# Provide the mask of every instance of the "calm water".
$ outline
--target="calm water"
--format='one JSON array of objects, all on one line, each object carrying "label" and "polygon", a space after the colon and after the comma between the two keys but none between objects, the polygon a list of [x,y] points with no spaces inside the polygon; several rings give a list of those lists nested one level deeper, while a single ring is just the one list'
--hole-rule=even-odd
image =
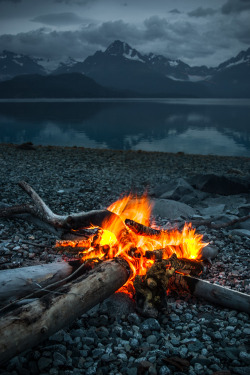
[{"label": "calm water", "polygon": [[70,100],[44,101],[0,101],[0,142],[19,143],[30,141],[35,144],[50,145],[81,146],[95,148],[126,149],[171,152],[180,152],[206,154],[250,156],[250,100],[244,99],[237,100],[207,99],[172,99],[136,100]]}]

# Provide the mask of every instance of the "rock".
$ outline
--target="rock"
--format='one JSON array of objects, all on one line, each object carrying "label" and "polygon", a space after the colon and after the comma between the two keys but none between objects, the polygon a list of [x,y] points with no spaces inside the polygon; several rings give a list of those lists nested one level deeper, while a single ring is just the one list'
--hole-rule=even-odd
[{"label": "rock", "polygon": [[161,327],[159,323],[156,319],[152,318],[149,318],[145,320],[141,325],[141,329],[145,331],[149,330],[150,331],[160,331]]},{"label": "rock", "polygon": [[52,361],[52,359],[51,358],[41,357],[38,361],[38,366],[40,371],[42,371],[46,369],[47,367],[51,365]]},{"label": "rock", "polygon": [[170,369],[166,365],[162,365],[164,366],[161,366],[159,371],[159,375],[170,375],[171,373]]},{"label": "rock", "polygon": [[230,177],[226,177],[222,175],[210,174],[201,174],[197,175],[190,180],[191,185],[197,189],[206,192],[214,194],[227,195],[232,195],[244,193],[249,193],[250,189],[250,178]]},{"label": "rock", "polygon": [[110,297],[105,300],[102,304],[104,304],[105,305],[107,309],[108,315],[117,319],[121,318],[124,314],[126,316],[130,314],[135,312],[135,303],[127,294],[123,293],[115,293]]},{"label": "rock", "polygon": [[171,180],[167,182],[154,187],[149,193],[149,195],[156,198],[171,199],[179,201],[183,196],[195,193],[195,189],[186,181],[182,178],[178,178],[178,179]]},{"label": "rock", "polygon": [[243,351],[239,353],[239,357],[245,364],[250,365],[250,354],[246,352]]},{"label": "rock", "polygon": [[149,335],[146,340],[147,340],[147,343],[150,344],[156,344],[157,340],[156,336],[154,335]]},{"label": "rock", "polygon": [[249,375],[250,373],[250,366],[246,366],[248,367],[233,367],[233,373],[239,375]]},{"label": "rock", "polygon": [[216,246],[208,245],[202,249],[202,258],[207,259],[211,259],[209,260],[216,258],[218,254],[219,251],[217,247]]},{"label": "rock", "polygon": [[67,361],[66,357],[60,353],[58,352],[54,352],[53,357],[54,361],[53,359],[53,365],[57,367],[63,365],[65,365]]},{"label": "rock", "polygon": [[174,220],[180,218],[186,219],[191,217],[195,214],[195,210],[191,207],[183,203],[171,200],[163,199],[155,199],[153,200],[152,201],[153,205],[152,214],[154,216],[158,216],[172,220]]}]

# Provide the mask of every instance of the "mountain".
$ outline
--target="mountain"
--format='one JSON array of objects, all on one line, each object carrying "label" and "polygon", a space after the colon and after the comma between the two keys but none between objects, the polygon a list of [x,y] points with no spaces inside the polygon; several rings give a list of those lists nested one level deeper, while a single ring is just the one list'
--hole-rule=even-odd
[{"label": "mountain", "polygon": [[104,52],[98,51],[92,56],[87,57],[83,62],[77,62],[73,60],[70,65],[63,63],[62,62],[53,73],[58,74],[76,72],[92,75],[92,70],[97,70],[97,66],[92,65],[96,65],[112,63],[114,66],[114,63],[134,63],[134,66],[138,66],[137,62],[145,65],[148,69],[171,79],[189,81],[197,81],[205,79],[213,74],[215,68],[209,68],[205,66],[197,67],[191,67],[178,59],[171,59],[161,55],[156,55],[152,53],[146,54],[142,54],[127,44],[127,43],[117,40],[107,47],[107,48]]},{"label": "mountain", "polygon": [[78,73],[70,73],[72,74],[54,75],[43,76],[41,75],[22,75],[0,83],[0,98],[85,98],[113,97],[117,96],[121,97],[125,95],[124,93],[118,93],[112,90],[104,88],[95,82],[90,78]]},{"label": "mountain", "polygon": [[[41,75],[51,74],[55,76],[60,75],[62,80],[66,82],[65,74],[80,74],[86,78],[91,78],[97,85],[108,88],[112,91],[114,95],[130,96],[175,97],[250,97],[250,49],[241,52],[236,56],[224,62],[217,67],[197,66],[192,67],[178,59],[171,59],[164,56],[151,53],[143,54],[122,41],[116,40],[103,52],[99,51],[88,57],[83,61],[77,61],[71,58],[58,64],[56,70],[53,66],[53,61],[40,59],[5,51],[0,56],[0,78],[5,79],[18,75],[33,73]],[[75,93],[76,97],[85,97],[85,93],[81,94],[80,91]],[[64,97],[70,97],[64,89]],[[36,95],[34,91],[30,91],[30,95]],[[73,89],[68,79],[69,88]],[[97,92],[101,91],[96,87]],[[59,78],[56,84],[59,84]],[[97,95],[93,93],[94,98]]]},{"label": "mountain", "polygon": [[16,76],[26,74],[42,74],[42,75],[47,73],[43,66],[38,63],[32,58],[26,55],[18,54],[5,50],[0,54],[0,81],[3,80],[9,79]]},{"label": "mountain", "polygon": [[[171,79],[167,76],[166,72],[161,69],[156,67],[156,62],[160,57],[149,55],[143,55],[131,47],[126,43],[117,40],[108,47],[104,52],[98,51],[92,56],[87,57],[83,62],[79,62],[70,67],[61,65],[53,74],[64,73],[69,73],[77,71],[90,77],[100,84],[107,87],[117,90],[127,90],[136,92],[141,95],[164,96],[178,96],[190,97],[208,96],[207,87],[191,82],[183,82]],[[175,64],[172,60],[168,60],[168,66],[175,71]]]},{"label": "mountain", "polygon": [[215,73],[210,80],[211,84],[215,85],[215,89],[218,96],[233,97],[250,97],[250,47],[245,51],[241,51],[237,56],[230,59],[224,62],[217,67]]}]

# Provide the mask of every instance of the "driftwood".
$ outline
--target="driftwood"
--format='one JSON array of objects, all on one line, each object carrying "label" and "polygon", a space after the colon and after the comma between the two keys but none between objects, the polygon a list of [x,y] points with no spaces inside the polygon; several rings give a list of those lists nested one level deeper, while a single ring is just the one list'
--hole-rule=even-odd
[{"label": "driftwood", "polygon": [[73,264],[71,265],[67,262],[56,262],[34,266],[18,268],[14,269],[0,271],[0,305],[5,305],[16,300],[26,296],[31,293],[39,290],[66,278],[72,273],[74,268]]},{"label": "driftwood", "polygon": [[[52,228],[52,231],[61,236],[66,232],[70,232],[72,234],[71,230],[76,230],[90,227],[91,225],[95,226],[102,227],[102,224],[105,220],[114,219],[120,222],[120,227],[125,229],[125,226],[119,216],[107,210],[96,210],[85,212],[73,213],[69,215],[58,215],[52,212],[52,211],[45,203],[42,199],[25,181],[22,181],[17,184],[32,198],[34,204],[26,204],[11,206],[0,207],[0,218],[18,217],[27,219],[27,214],[35,218],[35,222],[39,220],[46,224],[46,227]],[[63,233],[60,229],[64,229]]]},{"label": "driftwood", "polygon": [[57,331],[69,325],[75,319],[112,294],[122,286],[128,279],[130,272],[129,267],[126,261],[114,259],[110,261],[104,262],[95,268],[86,275],[83,275],[70,283],[46,295],[7,314],[0,319],[0,365],[19,353],[38,344],[50,336]]},{"label": "driftwood", "polygon": [[207,281],[203,280],[190,276],[183,275],[176,273],[171,280],[171,284],[170,286],[171,290],[176,290],[177,292],[185,290],[191,294],[197,297],[202,298],[207,301],[211,303],[232,309],[245,312],[249,314],[250,310],[250,295],[233,290],[226,287],[211,283]]}]

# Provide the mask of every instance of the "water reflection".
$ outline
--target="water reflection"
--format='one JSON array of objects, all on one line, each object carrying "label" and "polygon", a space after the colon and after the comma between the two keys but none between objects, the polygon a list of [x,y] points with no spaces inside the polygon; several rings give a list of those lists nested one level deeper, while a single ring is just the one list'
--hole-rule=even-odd
[{"label": "water reflection", "polygon": [[124,101],[90,102],[83,101],[71,102],[32,102],[0,103],[0,142],[7,142],[20,143],[31,140],[34,144],[78,146],[97,148],[128,149],[171,152],[183,151],[189,153],[250,156],[250,101],[244,101],[215,101],[211,103],[186,99],[184,103],[172,100],[146,101]]}]

